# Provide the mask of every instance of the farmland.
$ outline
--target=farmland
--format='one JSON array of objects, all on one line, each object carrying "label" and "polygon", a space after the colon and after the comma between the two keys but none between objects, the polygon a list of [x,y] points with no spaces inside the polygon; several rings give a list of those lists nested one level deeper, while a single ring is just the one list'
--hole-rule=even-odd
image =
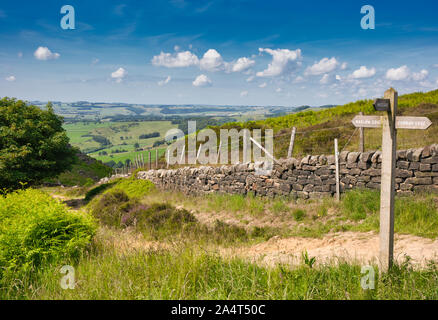
[{"label": "farmland", "polygon": [[[140,121],[138,122],[78,122],[65,124],[64,128],[66,129],[72,145],[80,148],[82,152],[86,153],[90,156],[105,163],[112,161],[117,163],[120,161],[124,163],[127,159],[131,160],[138,154],[144,150],[152,149],[155,141],[163,140],[167,131],[178,126],[172,124],[171,121]],[[140,135],[151,134],[156,132],[160,135],[153,137],[144,139],[140,139]],[[160,149],[159,156],[164,152],[162,148],[156,147]],[[155,150],[151,154],[155,157]]]}]

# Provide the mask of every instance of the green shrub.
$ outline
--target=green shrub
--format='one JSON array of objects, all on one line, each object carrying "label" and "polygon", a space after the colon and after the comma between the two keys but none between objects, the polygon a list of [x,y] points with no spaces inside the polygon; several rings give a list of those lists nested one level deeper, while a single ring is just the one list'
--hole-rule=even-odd
[{"label": "green shrub", "polygon": [[105,193],[98,199],[90,204],[90,210],[93,216],[99,220],[103,224],[109,226],[116,227],[120,227],[122,224],[122,216],[139,203],[135,200],[131,200],[125,192],[121,190],[111,190]]},{"label": "green shrub", "polygon": [[15,272],[33,270],[46,263],[56,262],[61,260],[68,261],[79,258],[82,252],[89,244],[96,230],[96,224],[91,217],[83,213],[68,211],[65,205],[54,199],[44,192],[32,189],[28,189],[11,193],[0,198],[0,279],[4,272]]},{"label": "green shrub", "polygon": [[117,190],[125,192],[129,197],[134,197],[139,198],[148,194],[155,189],[155,185],[151,181],[147,180],[137,179],[133,176],[131,178],[123,179],[118,180],[114,186],[109,191],[113,191]]},{"label": "green shrub", "polygon": [[293,211],[293,216],[296,221],[300,221],[303,220],[306,214],[307,213],[303,210],[301,209],[297,209]]}]

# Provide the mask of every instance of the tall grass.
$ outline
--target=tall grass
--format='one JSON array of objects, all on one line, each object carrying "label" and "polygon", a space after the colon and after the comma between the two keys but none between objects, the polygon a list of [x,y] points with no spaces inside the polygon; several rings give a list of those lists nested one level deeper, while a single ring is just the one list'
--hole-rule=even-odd
[{"label": "tall grass", "polygon": [[[406,197],[396,197],[395,201],[394,216],[394,229],[396,233],[409,234],[431,238],[436,238],[438,235],[438,208],[435,196],[431,195],[417,195]],[[343,211],[347,217],[360,223],[355,225],[352,230],[364,231],[379,230],[380,192],[373,190],[355,190],[347,193],[342,201]]]},{"label": "tall grass", "polygon": [[[0,298],[49,299],[301,299],[438,299],[438,273],[435,265],[430,265],[428,269],[420,271],[412,270],[408,263],[397,266],[388,274],[384,274],[377,280],[375,290],[363,290],[360,284],[362,275],[360,265],[341,263],[311,268],[305,264],[292,268],[282,265],[270,269],[239,259],[224,259],[211,252],[207,252],[201,248],[185,247],[176,250],[166,251],[140,251],[123,254],[108,249],[84,258],[76,267],[76,287],[72,290],[63,290],[59,284],[60,279],[59,266],[53,266],[38,272],[37,280],[25,280],[25,285],[19,289],[3,288],[0,292]],[[378,271],[375,266],[376,276]]]}]

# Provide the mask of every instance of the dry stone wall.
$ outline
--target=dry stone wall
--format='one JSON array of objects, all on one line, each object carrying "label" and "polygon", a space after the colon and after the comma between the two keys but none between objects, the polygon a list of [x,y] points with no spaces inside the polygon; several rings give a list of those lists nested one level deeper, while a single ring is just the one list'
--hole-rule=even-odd
[{"label": "dry stone wall", "polygon": [[[334,155],[309,156],[299,159],[293,158],[279,161],[269,176],[255,175],[256,166],[262,166],[262,163],[253,163],[217,166],[187,167],[170,170],[165,169],[144,171],[137,173],[138,178],[151,180],[160,188],[170,190],[178,190],[188,194],[212,193],[217,192],[235,194],[245,194],[249,192],[262,196],[288,195],[306,199],[332,195],[335,193],[335,159]],[[397,151],[396,187],[397,193],[411,193],[417,191],[438,191],[438,143],[424,148]],[[381,151],[359,153],[345,151],[340,153],[340,186],[341,192],[355,188],[363,188],[380,189],[381,171]]]}]

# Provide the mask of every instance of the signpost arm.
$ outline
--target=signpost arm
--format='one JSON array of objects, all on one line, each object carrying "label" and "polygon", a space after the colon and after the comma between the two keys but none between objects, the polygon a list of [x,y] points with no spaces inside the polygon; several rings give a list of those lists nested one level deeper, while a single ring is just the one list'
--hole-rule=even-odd
[{"label": "signpost arm", "polygon": [[382,118],[383,131],[382,132],[382,161],[381,184],[380,222],[380,260],[382,271],[386,271],[392,266],[393,260],[394,232],[394,208],[395,186],[395,172],[396,150],[396,117],[398,102],[398,93],[392,88],[385,92],[384,98],[390,99],[390,108],[387,113]]}]

